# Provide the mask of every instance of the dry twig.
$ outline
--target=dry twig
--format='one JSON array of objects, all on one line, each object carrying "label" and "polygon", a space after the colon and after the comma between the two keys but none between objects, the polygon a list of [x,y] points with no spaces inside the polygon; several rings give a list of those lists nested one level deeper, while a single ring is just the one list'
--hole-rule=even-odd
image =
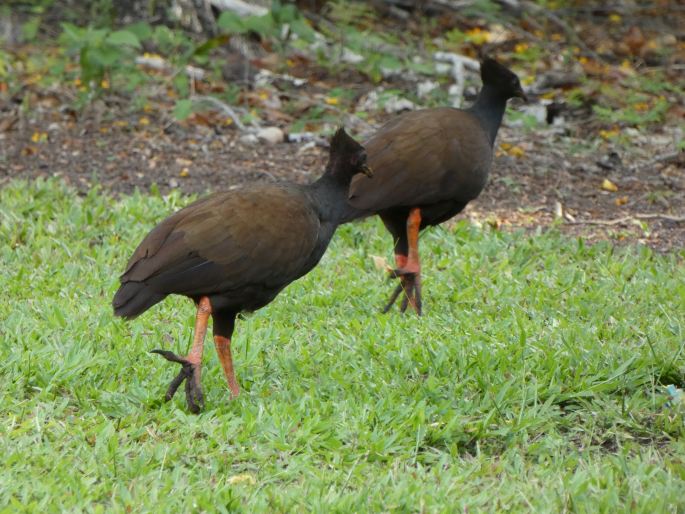
[{"label": "dry twig", "polygon": [[663,219],[677,223],[685,222],[685,216],[676,216],[660,213],[645,213],[643,214],[639,213],[631,216],[626,216],[610,220],[597,219],[585,220],[578,220],[568,223],[571,225],[593,225],[612,226],[644,219],[646,220],[651,219]]}]

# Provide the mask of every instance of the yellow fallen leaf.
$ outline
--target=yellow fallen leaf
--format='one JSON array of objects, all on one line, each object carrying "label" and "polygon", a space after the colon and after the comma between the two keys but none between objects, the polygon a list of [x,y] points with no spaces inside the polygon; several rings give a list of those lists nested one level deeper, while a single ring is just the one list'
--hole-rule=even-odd
[{"label": "yellow fallen leaf", "polygon": [[146,126],[150,124],[150,122],[149,118],[143,116],[139,118],[139,124],[145,126]]},{"label": "yellow fallen leaf", "polygon": [[469,30],[465,33],[469,40],[476,44],[480,44],[484,43],[489,42],[492,36],[489,32],[478,27]]},{"label": "yellow fallen leaf", "polygon": [[526,153],[521,147],[505,142],[500,144],[500,150],[509,155],[518,158],[522,157]]},{"label": "yellow fallen leaf", "polygon": [[529,47],[530,46],[526,43],[517,43],[514,49],[515,53],[520,54],[525,52]]},{"label": "yellow fallen leaf", "polygon": [[109,81],[105,79],[102,79],[100,85],[102,89],[109,89],[110,85]]},{"label": "yellow fallen leaf", "polygon": [[524,156],[525,152],[521,147],[517,146],[513,146],[513,147],[509,149],[508,154],[516,158],[520,158]]},{"label": "yellow fallen leaf", "polygon": [[143,106],[143,111],[146,113],[148,113],[152,111],[153,109],[152,105],[148,103]]},{"label": "yellow fallen leaf", "polygon": [[649,110],[650,107],[648,103],[644,102],[638,102],[633,105],[634,109],[639,112],[643,112]]},{"label": "yellow fallen leaf", "polygon": [[628,203],[628,196],[623,196],[615,199],[614,202],[616,206],[620,206],[624,205]]},{"label": "yellow fallen leaf", "polygon": [[373,255],[369,256],[371,257],[374,263],[375,268],[379,270],[386,271],[393,269],[389,266],[389,265],[387,261],[384,257]]},{"label": "yellow fallen leaf", "polygon": [[127,127],[128,125],[128,121],[124,120],[117,120],[113,122],[113,125],[116,127]]},{"label": "yellow fallen leaf", "polygon": [[32,134],[31,141],[35,143],[41,143],[46,142],[48,138],[48,134],[45,132],[36,131]]},{"label": "yellow fallen leaf", "polygon": [[502,225],[502,220],[499,218],[495,216],[489,216],[485,221],[490,227],[496,230],[500,229]]},{"label": "yellow fallen leaf", "polygon": [[325,100],[324,100],[326,104],[331,105],[338,105],[339,103],[339,99],[335,97],[326,97]]},{"label": "yellow fallen leaf", "polygon": [[614,183],[608,179],[604,179],[600,187],[604,190],[612,192],[617,192],[618,190],[618,186]]},{"label": "yellow fallen leaf", "polygon": [[609,17],[610,22],[616,24],[620,23],[622,21],[622,17],[618,14],[614,13],[615,14],[611,14]]},{"label": "yellow fallen leaf", "polygon": [[606,130],[601,130],[600,129],[599,134],[603,139],[608,140],[618,136],[619,132],[620,131],[616,128],[612,128],[614,129]]},{"label": "yellow fallen leaf", "polygon": [[179,176],[185,178],[189,176],[190,174],[188,168],[184,168],[180,171]]},{"label": "yellow fallen leaf", "polygon": [[233,477],[228,478],[227,482],[231,485],[242,484],[254,485],[256,483],[256,479],[251,474],[242,474],[231,476]]}]

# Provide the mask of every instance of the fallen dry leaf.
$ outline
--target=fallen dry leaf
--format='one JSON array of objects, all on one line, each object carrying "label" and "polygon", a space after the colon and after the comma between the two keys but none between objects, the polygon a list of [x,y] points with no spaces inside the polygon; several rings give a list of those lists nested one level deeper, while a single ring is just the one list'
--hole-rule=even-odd
[{"label": "fallen dry leaf", "polygon": [[234,475],[234,476],[228,478],[227,482],[231,485],[240,484],[244,484],[253,485],[256,483],[256,479],[250,474],[245,473],[245,474]]},{"label": "fallen dry leaf", "polygon": [[614,202],[616,206],[622,206],[628,203],[628,196],[623,196],[615,199]]},{"label": "fallen dry leaf", "polygon": [[599,134],[603,139],[608,140],[618,136],[619,132],[620,131],[616,128],[612,128],[614,129],[606,130],[601,130],[600,129]]},{"label": "fallen dry leaf", "polygon": [[604,179],[601,185],[601,189],[611,192],[617,192],[618,190],[618,186],[614,183],[608,179]]},{"label": "fallen dry leaf", "polygon": [[384,257],[373,255],[370,256],[374,263],[375,268],[379,270],[386,271],[393,269],[389,266],[389,265],[387,261]]},{"label": "fallen dry leaf", "polygon": [[35,143],[43,143],[47,141],[48,135],[46,132],[42,132],[36,131],[32,134],[31,139],[31,141]]}]

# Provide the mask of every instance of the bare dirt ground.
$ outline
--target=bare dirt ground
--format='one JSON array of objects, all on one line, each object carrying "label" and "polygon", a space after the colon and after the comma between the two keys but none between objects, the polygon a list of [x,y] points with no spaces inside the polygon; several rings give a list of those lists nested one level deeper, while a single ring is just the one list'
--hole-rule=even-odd
[{"label": "bare dirt ground", "polygon": [[[252,146],[240,142],[240,133],[234,128],[170,122],[167,116],[152,113],[114,117],[110,107],[94,108],[78,117],[71,111],[58,109],[59,103],[47,98],[27,116],[20,114],[17,107],[7,103],[0,107],[0,186],[13,178],[59,177],[83,192],[96,185],[106,192],[128,193],[137,188],[145,192],[155,183],[163,194],[177,188],[186,193],[226,189],[245,181],[293,180],[299,182],[311,181],[322,172],[327,154],[324,147],[292,143]],[[532,230],[554,224],[565,233],[580,236],[591,242],[608,239],[623,244],[645,244],[661,252],[685,249],[685,156],[681,153],[665,151],[673,134],[665,128],[648,137],[635,133],[629,150],[614,148],[610,142],[602,142],[578,152],[573,150],[588,145],[582,138],[583,123],[577,123],[563,134],[552,128],[525,130],[520,127],[503,126],[498,137],[497,146],[515,145],[524,150],[523,155],[513,157],[503,150],[498,152],[487,188],[460,216],[503,229],[522,227]]]}]

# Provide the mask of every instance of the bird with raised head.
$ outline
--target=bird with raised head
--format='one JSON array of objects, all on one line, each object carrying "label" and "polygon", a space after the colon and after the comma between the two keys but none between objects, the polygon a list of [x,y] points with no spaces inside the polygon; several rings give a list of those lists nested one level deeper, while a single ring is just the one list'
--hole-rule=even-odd
[{"label": "bird with raised head", "polygon": [[401,114],[384,125],[363,144],[367,150],[369,164],[374,170],[373,181],[355,176],[350,187],[349,202],[353,209],[346,216],[346,221],[377,213],[394,239],[395,268],[390,275],[400,280],[383,311],[388,311],[400,295],[404,293],[400,311],[405,312],[409,304],[420,315],[422,310],[421,287],[421,270],[418,247],[419,232],[426,227],[442,223],[462,211],[467,204],[478,196],[485,186],[492,163],[494,142],[509,99],[515,97],[526,99],[517,75],[493,59],[487,58],[481,62],[480,72],[483,85],[474,104],[466,109],[444,107],[419,110]]},{"label": "bird with raised head", "polygon": [[253,311],[270,303],[282,289],[314,268],[323,255],[347,208],[346,199],[350,182],[355,174],[361,173],[371,177],[364,148],[340,128],[331,140],[329,158],[324,174],[316,182],[304,186],[291,183],[251,184],[226,192],[219,192],[199,200],[163,220],[143,240],[134,252],[120,278],[121,284],[112,301],[115,315],[131,320],[171,294],[185,295],[195,302],[197,310],[192,347],[187,355],[179,356],[167,350],[152,350],[168,360],[183,366],[169,386],[165,399],[170,400],[184,380],[188,408],[197,413],[205,403],[200,382],[204,339],[209,318],[213,320],[214,342],[232,397],[239,395],[239,386],[235,376],[231,350],[231,341],[237,314],[244,311]]}]

